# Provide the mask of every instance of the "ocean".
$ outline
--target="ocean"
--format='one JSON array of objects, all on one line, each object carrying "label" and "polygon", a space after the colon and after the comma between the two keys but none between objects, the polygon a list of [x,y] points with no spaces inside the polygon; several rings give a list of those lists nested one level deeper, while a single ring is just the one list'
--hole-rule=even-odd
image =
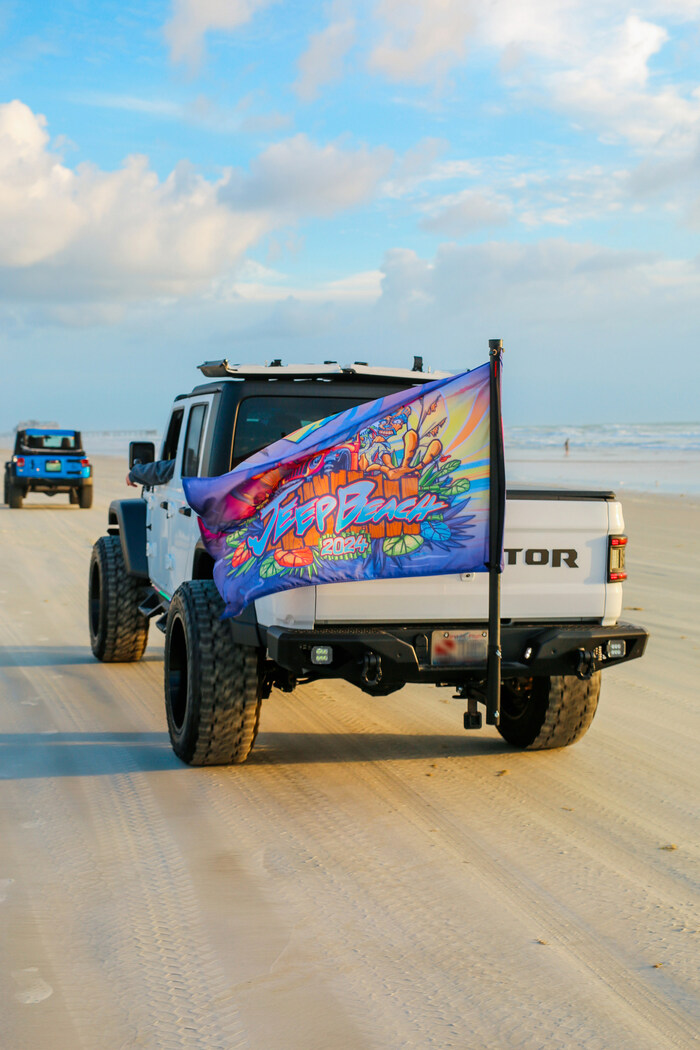
[{"label": "ocean", "polygon": [[[508,484],[552,485],[558,487],[590,487],[610,489],[618,493],[629,492],[696,495],[700,493],[700,423],[675,423],[671,424],[608,424],[577,426],[526,426],[505,428],[504,438]],[[569,443],[568,455],[564,446],[567,439]]]},{"label": "ocean", "polygon": [[[573,488],[583,487],[627,492],[700,495],[700,423],[674,423],[670,424],[615,424],[506,427],[504,435],[508,484]],[[153,440],[158,448],[161,436],[156,428],[136,431],[83,432],[83,440],[88,454],[122,456],[127,459],[129,440]],[[0,434],[0,445],[10,448],[13,437]],[[567,439],[569,443],[568,455],[565,449]]]}]

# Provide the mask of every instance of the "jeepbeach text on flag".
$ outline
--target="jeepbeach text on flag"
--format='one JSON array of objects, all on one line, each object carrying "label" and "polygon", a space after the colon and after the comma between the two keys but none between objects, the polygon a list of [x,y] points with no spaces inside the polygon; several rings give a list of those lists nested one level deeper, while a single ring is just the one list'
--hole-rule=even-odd
[{"label": "jeepbeach text on flag", "polygon": [[250,602],[272,592],[310,585],[360,580],[488,571],[489,551],[490,402],[488,362],[474,370],[389,395],[311,424],[267,446],[222,477],[183,479],[187,500],[199,516],[204,543],[215,561],[214,577],[229,616],[237,615]]}]

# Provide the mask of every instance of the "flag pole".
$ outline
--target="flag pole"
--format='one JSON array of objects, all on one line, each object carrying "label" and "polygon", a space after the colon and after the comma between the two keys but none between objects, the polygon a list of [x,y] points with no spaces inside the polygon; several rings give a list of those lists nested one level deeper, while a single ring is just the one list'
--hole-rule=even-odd
[{"label": "flag pole", "polygon": [[505,473],[501,408],[501,373],[503,344],[501,339],[489,339],[490,388],[490,446],[489,489],[489,594],[486,723],[498,726],[500,718],[501,670],[500,589],[501,564],[505,507]]}]

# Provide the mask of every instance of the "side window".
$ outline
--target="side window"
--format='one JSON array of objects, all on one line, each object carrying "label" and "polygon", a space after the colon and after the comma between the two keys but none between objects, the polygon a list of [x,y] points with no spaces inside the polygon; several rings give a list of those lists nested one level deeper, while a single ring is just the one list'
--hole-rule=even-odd
[{"label": "side window", "polygon": [[161,455],[161,460],[174,460],[176,456],[180,432],[184,414],[184,409],[180,408],[173,411],[163,445]]},{"label": "side window", "polygon": [[207,404],[199,404],[193,406],[190,411],[185,440],[182,464],[182,477],[188,477],[198,476],[201,448],[207,409]]}]

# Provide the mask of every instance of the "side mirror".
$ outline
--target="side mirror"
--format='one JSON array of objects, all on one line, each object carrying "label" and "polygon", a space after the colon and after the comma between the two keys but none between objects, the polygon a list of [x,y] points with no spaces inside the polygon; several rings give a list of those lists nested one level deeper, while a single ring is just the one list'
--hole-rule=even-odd
[{"label": "side mirror", "polygon": [[137,461],[143,464],[154,462],[155,458],[155,447],[153,442],[135,441],[129,442],[129,468],[131,469]]}]

